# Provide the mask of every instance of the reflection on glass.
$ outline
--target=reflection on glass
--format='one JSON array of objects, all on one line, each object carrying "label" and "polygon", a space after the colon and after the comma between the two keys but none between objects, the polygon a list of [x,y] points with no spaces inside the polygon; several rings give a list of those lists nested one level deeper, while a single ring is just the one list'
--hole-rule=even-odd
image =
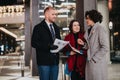
[{"label": "reflection on glass", "polygon": [[58,12],[58,17],[56,23],[60,26],[61,32],[61,36],[64,37],[69,31],[69,29],[64,29],[66,30],[62,29],[68,27],[70,21],[75,18],[76,14],[76,5],[75,0],[39,0],[39,12],[38,10],[40,19],[43,19],[44,17],[43,13],[44,14],[43,12],[45,7],[50,6],[52,6],[56,8]]}]

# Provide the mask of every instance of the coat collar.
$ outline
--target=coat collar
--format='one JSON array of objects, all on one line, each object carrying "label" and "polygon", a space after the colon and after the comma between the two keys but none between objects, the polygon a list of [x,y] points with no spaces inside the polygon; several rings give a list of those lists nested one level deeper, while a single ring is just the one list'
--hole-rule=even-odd
[{"label": "coat collar", "polygon": [[89,35],[88,37],[88,29],[86,32],[84,36],[87,41],[88,43],[88,41],[95,32],[98,24],[101,24],[98,22],[96,23],[95,23],[91,30],[90,34]]},{"label": "coat collar", "polygon": [[[51,33],[47,23],[46,24],[45,18],[42,23],[44,28],[48,31],[48,33],[52,39],[52,35],[50,35]],[[53,27],[54,27],[54,26],[53,25]]]},{"label": "coat collar", "polygon": [[48,25],[45,20],[44,18],[43,23],[44,28],[45,28],[50,32]]}]

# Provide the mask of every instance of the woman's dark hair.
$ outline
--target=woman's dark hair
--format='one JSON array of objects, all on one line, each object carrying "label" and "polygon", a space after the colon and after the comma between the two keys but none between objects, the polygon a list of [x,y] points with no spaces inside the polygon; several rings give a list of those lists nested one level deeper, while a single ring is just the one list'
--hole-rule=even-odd
[{"label": "woman's dark hair", "polygon": [[83,31],[82,27],[79,21],[77,20],[72,20],[69,25],[70,34],[71,33],[73,33],[73,30],[72,26],[73,28],[73,23],[76,22],[78,22],[80,27],[80,32],[84,32]]},{"label": "woman's dark hair", "polygon": [[99,12],[96,10],[89,10],[91,11],[86,11],[85,15],[86,19],[88,15],[89,17],[92,21],[96,23],[96,22],[100,22],[101,24],[103,17],[100,12]]}]

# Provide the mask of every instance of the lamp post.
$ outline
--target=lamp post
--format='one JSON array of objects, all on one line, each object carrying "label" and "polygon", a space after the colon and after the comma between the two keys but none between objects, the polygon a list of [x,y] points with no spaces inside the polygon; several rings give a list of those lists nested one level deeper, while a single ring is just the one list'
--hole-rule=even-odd
[{"label": "lamp post", "polygon": [[109,23],[110,35],[110,49],[113,50],[113,22],[111,20]]},{"label": "lamp post", "polygon": [[111,20],[109,23],[110,36],[110,56],[111,60],[114,59],[115,55],[114,47],[113,40],[114,39],[113,34],[113,22]]}]

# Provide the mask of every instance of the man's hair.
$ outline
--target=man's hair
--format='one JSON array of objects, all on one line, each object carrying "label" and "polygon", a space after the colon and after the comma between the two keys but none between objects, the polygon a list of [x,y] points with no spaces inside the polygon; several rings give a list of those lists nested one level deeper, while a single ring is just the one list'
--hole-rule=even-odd
[{"label": "man's hair", "polygon": [[44,15],[45,13],[46,12],[51,9],[51,10],[55,10],[55,8],[50,6],[46,7],[44,10]]}]

